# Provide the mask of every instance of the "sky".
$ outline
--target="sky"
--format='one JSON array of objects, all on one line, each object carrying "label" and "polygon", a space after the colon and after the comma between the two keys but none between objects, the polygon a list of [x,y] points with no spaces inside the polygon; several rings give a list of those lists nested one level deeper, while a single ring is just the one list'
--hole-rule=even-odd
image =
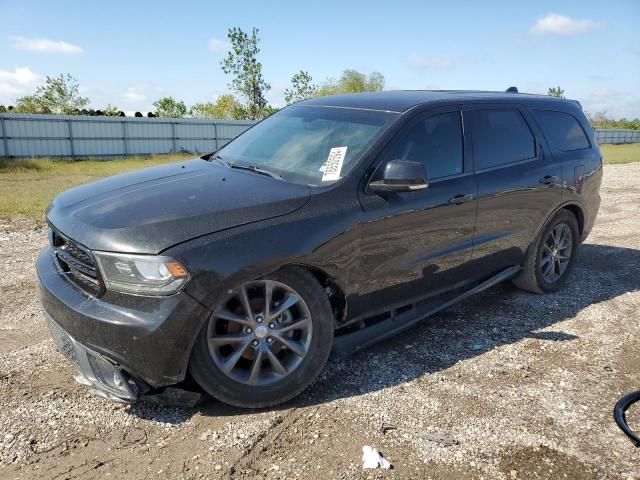
[{"label": "sky", "polygon": [[220,95],[229,92],[229,79],[219,66],[228,48],[227,31],[230,27],[259,28],[263,74],[272,87],[266,98],[275,106],[284,106],[284,90],[290,85],[290,77],[301,69],[309,72],[316,83],[339,77],[344,69],[355,69],[364,73],[381,72],[386,80],[386,89],[466,89],[503,90],[513,85],[528,93],[546,93],[549,87],[560,85],[568,98],[578,99],[589,113],[605,111],[610,117],[640,117],[640,0],[580,1],[421,1],[368,2],[324,0],[320,2],[288,1],[180,1],[112,0],[105,2],[18,0],[0,0],[0,104],[13,104],[18,97],[33,93],[46,77],[69,73],[79,80],[82,95],[89,97],[93,108],[104,108],[108,103],[128,112],[153,110],[152,103],[162,96],[172,96],[189,104],[214,100]]}]

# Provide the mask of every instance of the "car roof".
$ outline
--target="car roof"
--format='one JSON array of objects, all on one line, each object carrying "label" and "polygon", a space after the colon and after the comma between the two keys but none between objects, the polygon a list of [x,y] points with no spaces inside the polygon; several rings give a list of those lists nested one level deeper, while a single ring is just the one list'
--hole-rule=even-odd
[{"label": "car roof", "polygon": [[533,102],[537,104],[555,103],[561,102],[565,104],[571,103],[575,104],[578,102],[547,96],[522,93],[515,93],[484,91],[456,90],[391,90],[392,91],[356,93],[320,97],[302,101],[295,104],[305,106],[322,106],[374,110],[402,113],[416,106],[429,103],[485,101]]}]

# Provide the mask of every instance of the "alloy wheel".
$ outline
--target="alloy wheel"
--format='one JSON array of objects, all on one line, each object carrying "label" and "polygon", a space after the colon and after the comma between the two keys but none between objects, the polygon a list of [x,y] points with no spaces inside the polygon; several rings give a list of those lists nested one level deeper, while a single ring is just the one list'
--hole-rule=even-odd
[{"label": "alloy wheel", "polygon": [[541,274],[545,282],[549,283],[553,283],[557,281],[561,278],[570,262],[573,246],[573,235],[570,227],[565,223],[560,223],[552,228],[544,242],[541,254],[540,265]]},{"label": "alloy wheel", "polygon": [[216,366],[228,377],[238,382],[249,385],[269,385],[284,379],[298,367],[309,351],[313,330],[310,311],[302,296],[285,284],[272,280],[259,280],[242,284],[237,290],[231,291],[230,295],[216,308],[209,322],[207,336],[209,351]]}]

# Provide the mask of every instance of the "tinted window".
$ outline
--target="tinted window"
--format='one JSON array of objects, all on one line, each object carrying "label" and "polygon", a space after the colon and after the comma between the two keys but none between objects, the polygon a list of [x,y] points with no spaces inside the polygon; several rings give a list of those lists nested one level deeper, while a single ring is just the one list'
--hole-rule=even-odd
[{"label": "tinted window", "polygon": [[398,114],[384,112],[308,106],[290,106],[275,113],[242,134],[216,153],[225,161],[241,165],[253,165],[280,174],[286,181],[316,185],[324,185],[337,180],[336,176],[327,178],[324,174],[326,165],[333,151],[341,150],[341,159],[337,161],[337,178],[344,177],[357,163],[365,150],[378,136],[383,130],[397,118]]},{"label": "tinted window", "polygon": [[384,161],[396,159],[408,160],[422,162],[426,165],[428,178],[431,180],[461,173],[463,172],[463,139],[460,112],[449,112],[428,117],[409,126],[406,132],[393,142],[385,154]]},{"label": "tinted window", "polygon": [[535,139],[520,112],[516,110],[478,110],[473,113],[474,120],[473,125],[473,147],[475,170],[479,170],[511,163],[536,157]]},{"label": "tinted window", "polygon": [[591,147],[582,127],[576,118],[569,114],[560,112],[545,110],[534,110],[534,113],[541,125],[543,131],[556,149],[563,151],[569,151]]}]

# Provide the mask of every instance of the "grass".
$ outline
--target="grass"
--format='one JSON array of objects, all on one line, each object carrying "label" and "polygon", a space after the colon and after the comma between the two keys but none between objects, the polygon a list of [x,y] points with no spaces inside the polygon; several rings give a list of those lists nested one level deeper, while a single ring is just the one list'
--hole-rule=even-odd
[{"label": "grass", "polygon": [[[146,157],[131,157],[106,161],[95,160],[75,161],[48,159],[22,159],[0,160],[0,219],[12,220],[18,217],[25,217],[38,223],[43,222],[43,213],[50,202],[57,194],[74,186],[107,176],[151,166],[183,160],[191,157],[183,155],[163,155]],[[640,161],[640,143],[621,145],[602,145],[601,149],[606,164],[619,164]]]},{"label": "grass", "polygon": [[26,217],[39,222],[43,221],[45,209],[53,198],[61,192],[75,186],[115,174],[152,166],[183,160],[194,156],[176,155],[164,155],[145,157],[131,157],[106,161],[94,160],[75,161],[52,159],[0,159],[0,219],[10,220],[16,217]]},{"label": "grass", "polygon": [[621,145],[606,144],[599,146],[603,155],[605,164],[619,164],[640,161],[640,143],[634,143],[632,144],[619,144]]}]

